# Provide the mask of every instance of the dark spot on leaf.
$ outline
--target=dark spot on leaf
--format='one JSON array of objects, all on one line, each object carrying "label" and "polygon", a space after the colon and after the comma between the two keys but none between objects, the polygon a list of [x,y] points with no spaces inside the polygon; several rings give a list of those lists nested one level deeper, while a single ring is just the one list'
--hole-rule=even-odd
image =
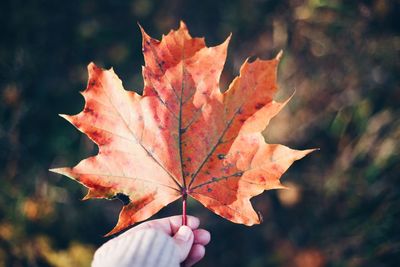
[{"label": "dark spot on leaf", "polygon": [[189,156],[187,159],[187,162],[191,162],[191,158]]},{"label": "dark spot on leaf", "polygon": [[84,112],[92,114],[94,113],[94,110],[92,108],[86,107],[84,108]]},{"label": "dark spot on leaf", "polygon": [[221,159],[225,159],[225,154],[219,154],[217,155],[218,159],[223,160]]},{"label": "dark spot on leaf", "polygon": [[257,103],[255,106],[256,109],[258,110],[262,108],[265,104],[263,103]]},{"label": "dark spot on leaf", "polygon": [[207,193],[208,191],[209,193],[213,191],[212,190],[209,186],[207,189]]},{"label": "dark spot on leaf", "polygon": [[243,171],[241,171],[236,173],[232,176],[241,177],[243,175]]},{"label": "dark spot on leaf", "polygon": [[104,139],[102,133],[101,133],[97,131],[94,131],[90,133],[91,137],[95,140],[97,140],[97,142],[102,143],[104,142],[102,142]]},{"label": "dark spot on leaf", "polygon": [[122,193],[118,193],[113,197],[119,200],[124,204],[122,205],[128,205],[131,201],[129,197],[129,196],[126,195]]}]

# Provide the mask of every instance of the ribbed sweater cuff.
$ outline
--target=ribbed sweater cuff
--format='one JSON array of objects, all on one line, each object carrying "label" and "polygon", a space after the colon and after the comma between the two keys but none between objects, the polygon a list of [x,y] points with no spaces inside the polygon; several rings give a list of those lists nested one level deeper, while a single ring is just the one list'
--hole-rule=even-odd
[{"label": "ribbed sweater cuff", "polygon": [[95,254],[92,263],[92,267],[111,267],[115,266],[124,267],[174,267],[179,267],[178,252],[175,244],[172,238],[163,232],[152,229],[145,229],[136,231],[130,235],[122,236],[113,239],[104,244]]}]

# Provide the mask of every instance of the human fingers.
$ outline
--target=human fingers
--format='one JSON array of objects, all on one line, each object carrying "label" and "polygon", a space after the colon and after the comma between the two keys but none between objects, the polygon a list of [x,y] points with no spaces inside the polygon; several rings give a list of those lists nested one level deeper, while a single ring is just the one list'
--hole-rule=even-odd
[{"label": "human fingers", "polygon": [[188,255],[192,248],[194,238],[194,234],[192,230],[187,226],[181,226],[174,236],[173,237],[174,242],[175,242],[179,257],[179,262],[183,262],[186,258],[187,259]]},{"label": "human fingers", "polygon": [[199,244],[204,246],[208,244],[210,242],[211,238],[210,232],[204,229],[196,229],[193,231],[194,235],[194,244]]},{"label": "human fingers", "polygon": [[[177,232],[182,225],[182,216],[180,215],[176,215],[178,216],[173,216],[165,218],[147,221],[142,223],[139,225],[129,230],[125,233],[122,235],[127,235],[134,234],[137,230],[144,229],[149,229],[149,228],[163,231],[165,233],[172,236],[173,235]],[[188,215],[187,218],[187,226],[191,229],[193,230],[198,228],[200,224],[200,220],[196,217]]]},{"label": "human fingers", "polygon": [[198,244],[194,244],[191,249],[183,265],[185,267],[190,267],[201,260],[205,255],[205,247],[202,245]]},{"label": "human fingers", "polygon": [[[148,227],[153,228],[155,228],[161,230],[170,235],[174,235],[179,229],[182,225],[182,216],[180,215],[176,215],[178,216],[173,216],[161,219],[149,221],[147,223]],[[187,226],[192,230],[193,230],[198,228],[200,224],[200,220],[196,217],[192,216],[187,216]]]}]

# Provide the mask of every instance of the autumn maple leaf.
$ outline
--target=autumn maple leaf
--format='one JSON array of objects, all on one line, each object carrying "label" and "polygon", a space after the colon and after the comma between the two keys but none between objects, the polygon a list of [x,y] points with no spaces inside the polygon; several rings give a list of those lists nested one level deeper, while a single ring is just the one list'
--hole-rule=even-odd
[{"label": "autumn maple leaf", "polygon": [[88,67],[89,77],[87,88],[82,93],[86,102],[83,111],[73,116],[61,115],[92,140],[99,146],[99,154],[82,161],[73,168],[59,168],[51,170],[76,180],[89,189],[85,198],[112,198],[125,195],[129,197],[121,211],[117,225],[109,234],[118,232],[137,222],[147,219],[168,204],[182,197],[186,206],[186,196],[192,197],[217,214],[233,222],[248,225],[256,224],[260,221],[250,202],[250,198],[270,189],[284,188],[279,180],[281,176],[295,160],[302,158],[313,150],[294,150],[279,144],[267,144],[261,133],[271,120],[286,104],[274,101],[273,97],[277,89],[276,81],[279,56],[271,60],[256,60],[250,63],[246,61],[241,67],[239,76],[235,78],[225,93],[220,93],[219,80],[226,58],[230,36],[223,44],[213,47],[207,47],[203,38],[191,38],[185,25],[181,23],[180,28],[163,37],[161,41],[151,38],[142,30],[145,65],[142,70],[144,81],[143,95],[124,90],[121,82],[113,70],[103,70],[91,62]]}]

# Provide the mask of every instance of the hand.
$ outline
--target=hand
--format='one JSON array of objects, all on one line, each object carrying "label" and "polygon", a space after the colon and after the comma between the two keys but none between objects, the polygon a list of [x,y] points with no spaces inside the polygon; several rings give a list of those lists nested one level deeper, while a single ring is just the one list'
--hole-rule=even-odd
[{"label": "hand", "polygon": [[201,220],[193,216],[187,216],[187,226],[182,226],[182,216],[178,216],[174,216],[145,222],[127,231],[122,235],[130,235],[141,229],[152,229],[159,230],[173,237],[174,240],[180,252],[180,262],[184,262],[183,266],[190,267],[202,259],[205,254],[205,246],[209,243],[211,238],[209,232],[203,229],[198,229]]},{"label": "hand", "polygon": [[[159,231],[171,237],[175,246],[178,252],[179,261],[183,266],[190,267],[202,259],[205,254],[205,246],[210,242],[210,233],[203,229],[198,229],[200,222],[198,218],[191,216],[187,216],[187,226],[182,226],[182,216],[174,216],[161,219],[148,221],[136,226],[117,237],[110,240],[97,250],[95,254],[102,254],[111,248],[121,244],[127,244],[123,241],[131,238],[140,231],[149,229]],[[159,247],[160,251],[165,248]]]}]

